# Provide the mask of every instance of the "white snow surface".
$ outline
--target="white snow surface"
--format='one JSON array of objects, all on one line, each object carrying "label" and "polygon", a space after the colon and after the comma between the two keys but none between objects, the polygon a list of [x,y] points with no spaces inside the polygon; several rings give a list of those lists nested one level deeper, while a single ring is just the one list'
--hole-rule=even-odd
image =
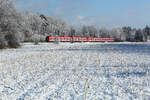
[{"label": "white snow surface", "polygon": [[[15,49],[10,49],[0,50],[0,100],[145,100],[150,100],[150,55],[145,53],[137,52],[125,52],[121,50],[114,50],[118,48],[110,45],[115,43],[61,43],[57,44],[49,43],[41,43],[38,45],[34,45],[31,43],[24,43],[21,48]],[[142,46],[142,43],[138,44]],[[150,45],[150,44],[144,44],[146,45]]]}]

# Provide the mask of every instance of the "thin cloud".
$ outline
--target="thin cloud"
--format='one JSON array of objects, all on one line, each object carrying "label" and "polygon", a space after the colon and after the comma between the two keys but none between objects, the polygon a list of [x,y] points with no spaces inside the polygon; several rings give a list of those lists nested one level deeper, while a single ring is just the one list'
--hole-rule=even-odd
[{"label": "thin cloud", "polygon": [[[13,0],[16,4],[18,9],[25,11],[37,12],[45,14],[51,16],[56,16],[65,20],[70,24],[79,25],[87,24],[88,25],[94,25],[102,27],[112,27],[129,25],[130,26],[141,27],[142,25],[149,24],[150,21],[149,20],[150,14],[146,13],[148,12],[150,7],[149,6],[145,6],[145,1],[143,1],[143,4],[139,3],[141,4],[140,8],[137,6],[135,1],[135,5],[131,6],[126,4],[130,4],[126,1],[124,1],[124,3],[126,5],[119,6],[122,4],[124,4],[122,2],[114,1],[117,3],[111,2],[114,4],[109,4],[105,6],[103,5],[99,2],[102,2],[103,4],[107,4],[108,2],[103,1],[105,0],[100,1],[82,0]],[[112,7],[120,7],[121,10],[118,9],[120,8],[110,8]],[[98,3],[98,2],[101,4],[95,4]],[[147,5],[149,4],[147,3],[146,3]],[[119,5],[116,4],[121,4]]]}]

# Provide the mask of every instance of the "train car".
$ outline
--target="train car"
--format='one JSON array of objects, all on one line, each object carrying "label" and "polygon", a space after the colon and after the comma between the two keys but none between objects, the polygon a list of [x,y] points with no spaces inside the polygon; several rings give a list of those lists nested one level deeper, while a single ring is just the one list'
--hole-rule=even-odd
[{"label": "train car", "polygon": [[107,42],[105,41],[109,42],[113,42],[116,40],[113,38],[108,38],[94,37],[67,37],[63,36],[65,37],[58,36],[54,37],[56,36],[48,36],[47,38],[46,36],[46,41],[49,42],[59,41],[62,42]]}]

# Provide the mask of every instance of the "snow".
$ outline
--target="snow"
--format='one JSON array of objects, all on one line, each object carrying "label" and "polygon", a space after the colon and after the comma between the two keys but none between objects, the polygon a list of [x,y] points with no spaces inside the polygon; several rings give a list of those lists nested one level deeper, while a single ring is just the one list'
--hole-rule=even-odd
[{"label": "snow", "polygon": [[41,43],[38,45],[34,45],[31,43],[24,43],[21,48],[16,49],[12,49],[0,50],[0,100],[86,100],[130,100],[128,99],[137,100],[146,100],[150,99],[150,44],[146,43],[97,43],[62,43],[58,44],[48,43]]}]

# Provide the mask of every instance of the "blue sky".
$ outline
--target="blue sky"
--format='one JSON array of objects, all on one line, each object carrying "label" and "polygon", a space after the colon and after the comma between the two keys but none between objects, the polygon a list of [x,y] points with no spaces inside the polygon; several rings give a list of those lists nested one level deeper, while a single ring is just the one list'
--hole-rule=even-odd
[{"label": "blue sky", "polygon": [[94,25],[98,27],[112,28],[126,26],[130,26],[138,28],[142,28],[146,25],[150,25],[150,12],[149,14],[150,8],[150,0],[14,0],[15,3],[17,8],[21,11],[26,11],[31,12],[40,13],[52,16],[57,16],[58,18],[62,18],[68,22],[70,24],[79,26],[82,25],[86,24],[87,25]]}]

